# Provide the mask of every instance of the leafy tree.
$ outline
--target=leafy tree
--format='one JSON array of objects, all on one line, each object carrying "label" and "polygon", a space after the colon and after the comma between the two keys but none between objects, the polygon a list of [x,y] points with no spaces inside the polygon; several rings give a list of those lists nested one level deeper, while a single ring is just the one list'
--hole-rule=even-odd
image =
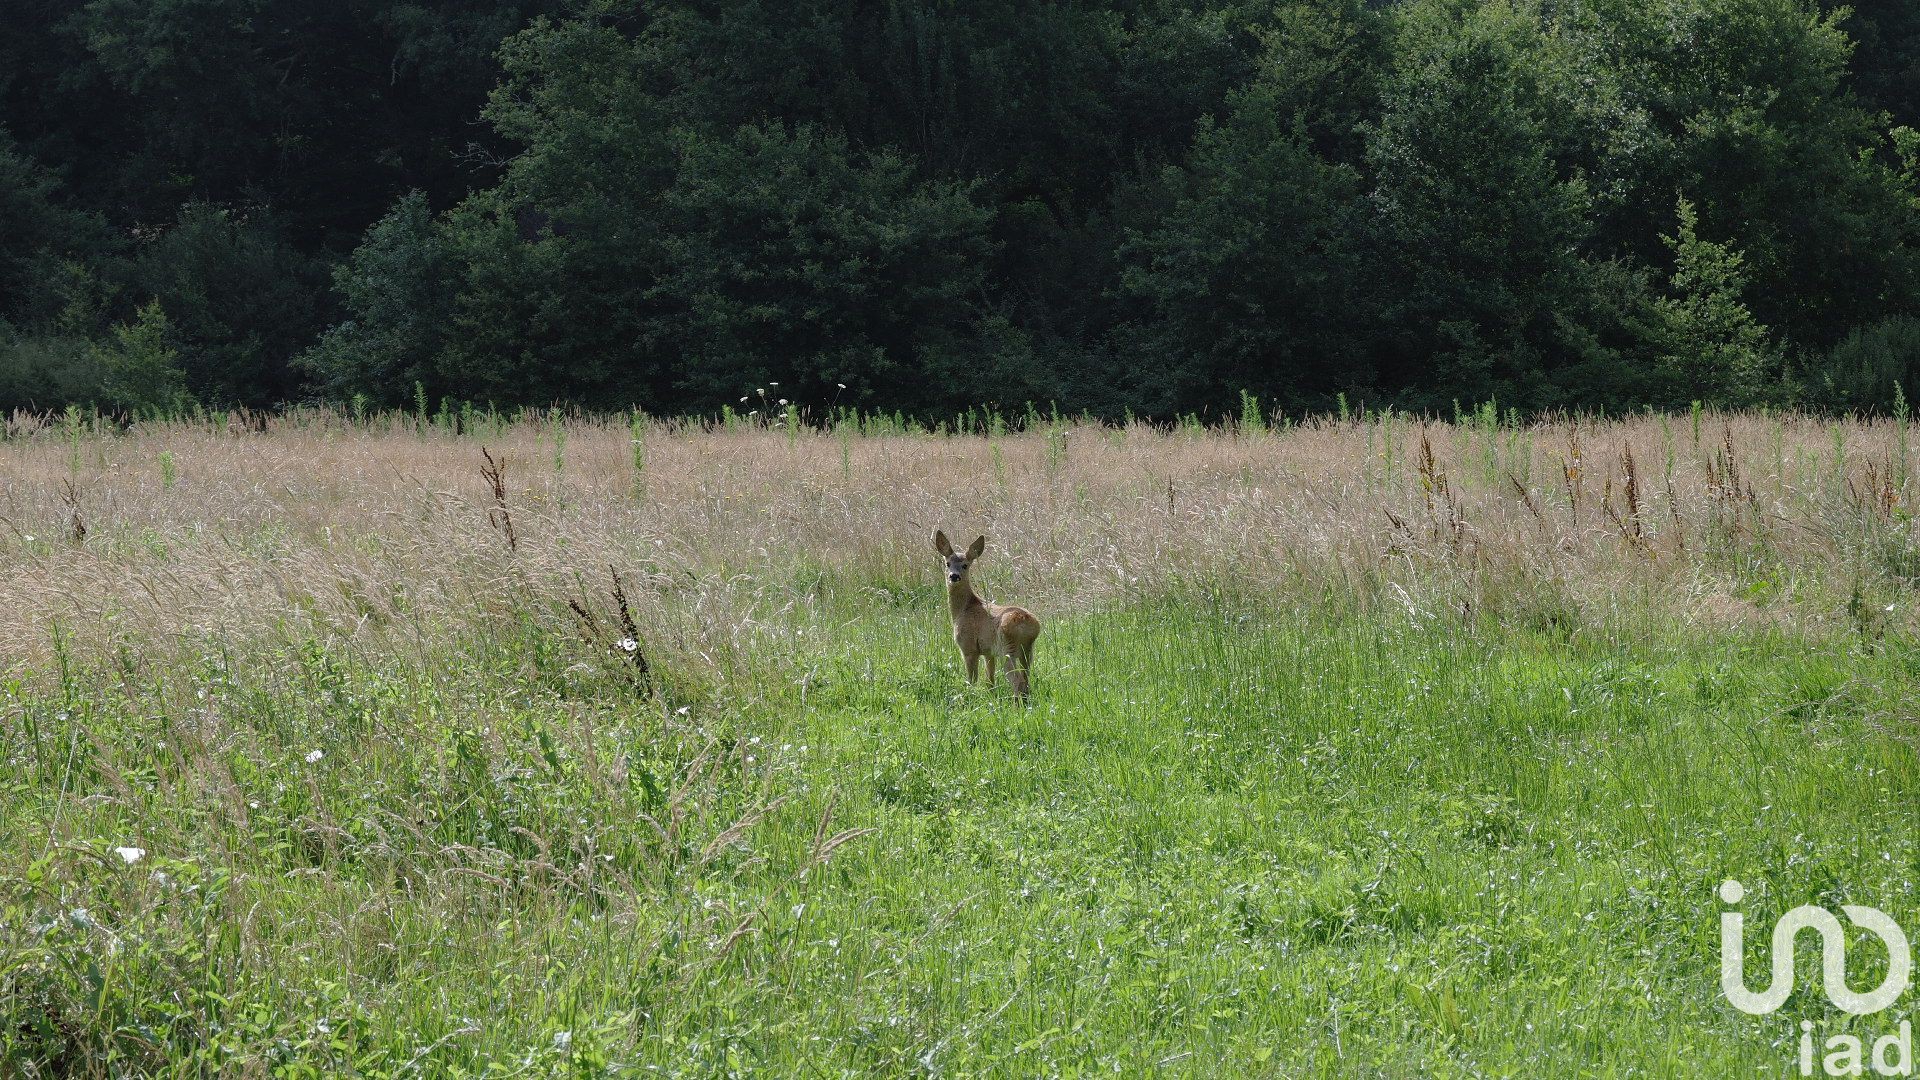
[{"label": "leafy tree", "polygon": [[408,388],[434,378],[439,397],[452,389],[441,386],[432,366],[448,338],[454,294],[453,267],[445,239],[440,235],[423,192],[409,193],[370,230],[349,261],[336,269],[333,277],[348,317],[329,328],[316,346],[295,362],[322,394],[336,401],[359,396],[388,405],[400,404]]},{"label": "leafy tree", "polygon": [[998,374],[981,334],[976,297],[983,284],[991,213],[971,203],[965,189],[953,184],[917,184],[906,161],[891,155],[854,155],[831,133],[766,125],[743,128],[724,141],[688,139],[682,148],[680,173],[660,201],[654,237],[661,272],[644,296],[657,310],[643,339],[662,355],[680,354],[677,387],[696,403],[726,400],[752,382],[776,381],[815,402],[832,398],[838,383],[850,387],[849,400],[924,410],[994,395]]},{"label": "leafy tree", "polygon": [[1565,348],[1559,314],[1582,306],[1588,268],[1581,257],[1592,199],[1585,180],[1559,153],[1558,108],[1561,92],[1540,17],[1526,8],[1437,1],[1411,3],[1397,12],[1393,66],[1383,80],[1379,118],[1367,127],[1366,156],[1374,179],[1370,196],[1378,254],[1375,272],[1391,283],[1383,298],[1387,326],[1379,371],[1384,386],[1428,402],[1499,399],[1536,404],[1545,399],[1544,370]]},{"label": "leafy tree", "polygon": [[77,302],[83,303],[93,290],[85,263],[111,250],[111,240],[99,218],[66,205],[55,177],[20,151],[0,128],[0,318],[31,326],[52,321]]},{"label": "leafy tree", "polygon": [[160,304],[155,300],[140,308],[133,323],[114,326],[109,343],[92,346],[91,355],[102,371],[100,406],[137,415],[170,415],[192,403],[185,376],[178,363],[180,353],[171,345],[172,329]]},{"label": "leafy tree", "polygon": [[1283,11],[1270,33],[1259,80],[1233,96],[1228,117],[1219,124],[1204,121],[1186,166],[1167,166],[1159,178],[1161,203],[1123,244],[1122,288],[1147,305],[1144,319],[1123,337],[1156,375],[1132,386],[1132,399],[1156,411],[1177,412],[1219,403],[1224,386],[1250,390],[1267,399],[1298,404],[1369,385],[1368,338],[1378,331],[1379,311],[1364,294],[1362,278],[1369,252],[1361,241],[1361,174],[1353,163],[1325,158],[1317,146],[1338,152],[1353,133],[1340,114],[1370,96],[1378,40],[1362,13],[1299,5]]},{"label": "leafy tree", "polygon": [[195,396],[212,404],[243,404],[289,400],[298,386],[291,362],[321,326],[325,315],[324,266],[296,249],[271,215],[196,204],[184,208],[174,226],[142,246],[124,271],[132,293],[154,297],[169,315],[181,366]]},{"label": "leafy tree", "polygon": [[1920,392],[1920,317],[1893,316],[1854,330],[1836,346],[1821,368],[1821,381],[1815,389],[1814,402],[1833,409],[1889,410],[1897,400],[1913,401]]},{"label": "leafy tree", "polygon": [[[956,186],[918,183],[897,156],[855,154],[830,133],[762,125],[742,128],[726,141],[681,136],[672,177],[658,194],[625,212],[605,204],[586,208],[594,218],[531,216],[479,198],[435,227],[418,199],[405,202],[372,233],[338,281],[354,319],[337,327],[305,363],[336,389],[393,388],[417,377],[434,393],[495,400],[588,399],[604,404],[637,400],[653,408],[713,407],[767,381],[781,381],[794,398],[847,400],[928,407],[993,387],[995,359],[977,302],[989,215]],[[648,216],[642,228],[627,214]]]},{"label": "leafy tree", "polygon": [[1295,408],[1343,391],[1420,407],[1493,396],[1521,406],[1574,408],[1802,394],[1820,404],[1873,400],[1905,370],[1903,326],[1920,314],[1920,142],[1912,50],[1920,18],[1900,4],[1822,0],[988,0],[957,5],[911,0],[365,0],[0,0],[0,246],[0,404],[99,400],[118,329],[143,325],[133,299],[158,298],[188,390],[210,402],[266,404],[315,392],[396,401],[419,383],[430,395],[704,410],[776,377],[791,395],[937,413],[988,400],[1161,413],[1229,403],[1241,389]]},{"label": "leafy tree", "polygon": [[1852,326],[1902,308],[1915,291],[1913,188],[1892,159],[1881,119],[1855,97],[1847,75],[1851,47],[1838,14],[1824,14],[1799,0],[1598,0],[1555,17],[1556,49],[1583,84],[1602,88],[1579,113],[1585,135],[1573,156],[1596,196],[1594,249],[1658,266],[1670,256],[1665,236],[1676,191],[1687,192],[1705,232],[1736,239],[1742,249],[1755,316],[1798,347],[1822,351]]},{"label": "leafy tree", "polygon": [[1768,329],[1757,321],[1741,298],[1747,284],[1743,255],[1731,247],[1706,240],[1698,235],[1698,216],[1694,205],[1683,198],[1678,205],[1679,232],[1665,239],[1674,252],[1676,265],[1671,278],[1673,294],[1656,302],[1668,329],[1658,360],[1668,394],[1662,404],[1680,408],[1693,399],[1726,405],[1751,405],[1781,398],[1781,357],[1769,341]]},{"label": "leafy tree", "polygon": [[1905,0],[1856,0],[1848,4],[1824,3],[1822,8],[1835,14],[1840,25],[1855,44],[1850,69],[1862,100],[1870,107],[1888,113],[1895,124],[1912,126],[1920,123],[1920,9]]}]

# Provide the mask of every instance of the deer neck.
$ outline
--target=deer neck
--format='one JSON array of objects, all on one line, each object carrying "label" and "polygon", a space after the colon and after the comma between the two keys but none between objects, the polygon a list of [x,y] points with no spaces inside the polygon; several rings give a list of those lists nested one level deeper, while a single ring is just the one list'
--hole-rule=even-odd
[{"label": "deer neck", "polygon": [[972,590],[969,578],[963,577],[960,581],[950,583],[948,587],[950,614],[956,623],[972,608],[981,606],[983,602]]}]

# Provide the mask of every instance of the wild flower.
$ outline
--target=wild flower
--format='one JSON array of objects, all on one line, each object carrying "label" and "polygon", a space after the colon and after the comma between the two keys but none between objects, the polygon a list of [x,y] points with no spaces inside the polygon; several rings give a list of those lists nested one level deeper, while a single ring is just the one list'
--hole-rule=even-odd
[{"label": "wild flower", "polygon": [[305,761],[309,764],[314,764],[320,762],[324,757],[324,750],[316,749],[305,755]]},{"label": "wild flower", "polygon": [[127,865],[132,865],[144,858],[147,853],[143,848],[128,846],[121,846],[111,849]]}]

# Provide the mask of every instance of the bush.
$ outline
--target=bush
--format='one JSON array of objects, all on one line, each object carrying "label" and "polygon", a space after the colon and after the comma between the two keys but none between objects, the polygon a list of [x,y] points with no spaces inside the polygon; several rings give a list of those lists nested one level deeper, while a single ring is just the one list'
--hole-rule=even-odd
[{"label": "bush", "polygon": [[293,398],[298,381],[291,362],[322,327],[326,313],[324,263],[297,250],[270,216],[192,203],[183,209],[174,227],[142,248],[130,269],[131,294],[155,298],[166,310],[172,344],[191,391],[211,404],[267,405]]},{"label": "bush", "polygon": [[114,326],[111,343],[93,345],[88,349],[100,373],[98,404],[109,409],[137,415],[171,415],[192,403],[184,374],[179,365],[179,352],[172,344],[173,332],[167,316],[156,300],[140,309],[133,323]]},{"label": "bush", "polygon": [[44,412],[94,397],[101,383],[100,363],[86,338],[62,333],[36,333],[19,330],[0,319],[0,413],[21,409]]},{"label": "bush", "polygon": [[1816,383],[1828,407],[1872,410],[1891,407],[1897,387],[1907,401],[1915,400],[1916,390],[1920,390],[1920,378],[1916,378],[1916,365],[1920,360],[1920,319],[1899,315],[1853,329],[1830,353]]}]

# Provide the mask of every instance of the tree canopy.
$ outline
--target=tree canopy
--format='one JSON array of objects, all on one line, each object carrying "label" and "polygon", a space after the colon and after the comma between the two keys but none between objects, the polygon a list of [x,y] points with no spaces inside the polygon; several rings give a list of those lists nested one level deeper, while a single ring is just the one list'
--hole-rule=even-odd
[{"label": "tree canopy", "polygon": [[701,413],[776,381],[794,399],[929,414],[1034,401],[1110,415],[1237,409],[1242,391],[1284,408],[1323,408],[1340,396],[1420,408],[1491,399],[1522,408],[1684,407],[1689,401],[1876,409],[1920,385],[1920,19],[1903,4],[1830,5],[1799,0],[977,0],[477,0],[335,4],[241,0],[1,0],[0,408],[259,406],[313,400],[460,400]]}]

